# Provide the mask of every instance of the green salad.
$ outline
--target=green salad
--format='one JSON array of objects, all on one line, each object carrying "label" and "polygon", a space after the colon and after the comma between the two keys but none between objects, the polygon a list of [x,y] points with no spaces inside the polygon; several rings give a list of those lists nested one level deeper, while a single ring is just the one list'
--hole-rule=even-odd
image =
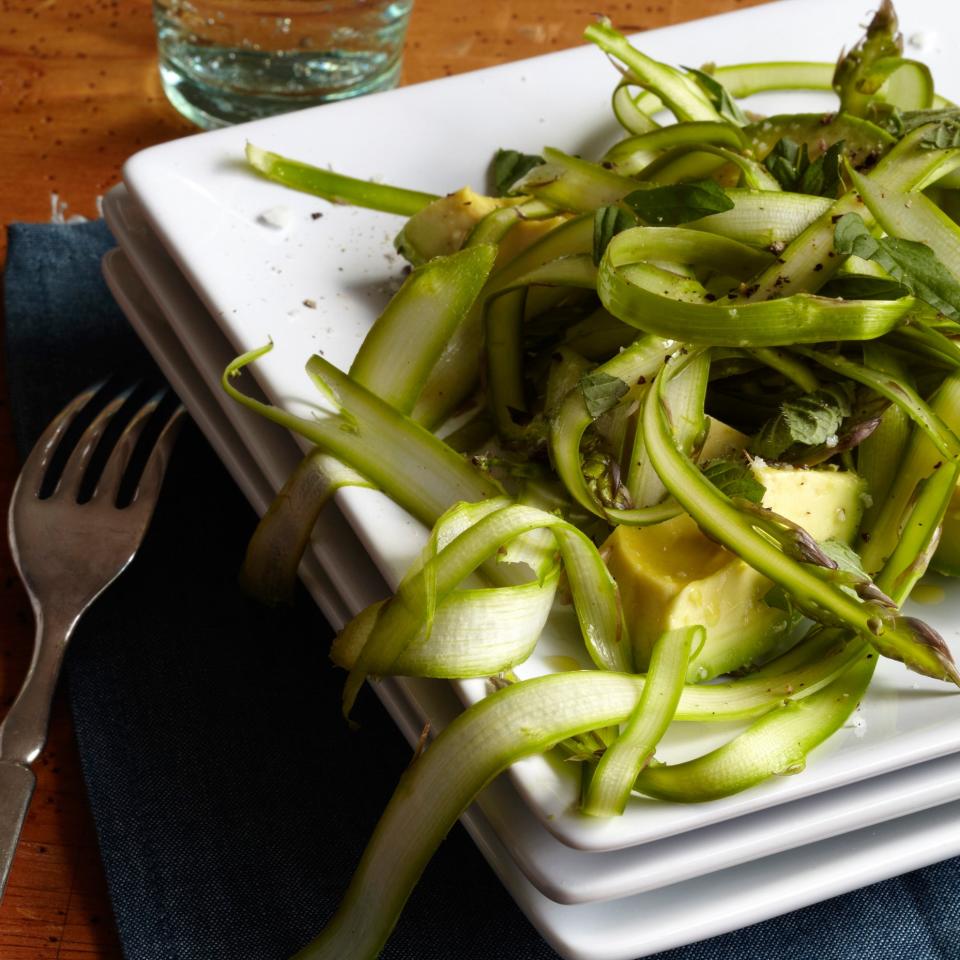
[{"label": "green salad", "polygon": [[[929,69],[904,55],[894,10],[884,1],[860,41],[834,65],[796,62],[674,68],[641,53],[603,19],[585,31],[618,70],[612,109],[626,134],[601,157],[586,159],[549,146],[538,156],[502,148],[493,156],[489,188],[439,196],[358,180],[248,145],[248,161],[260,173],[292,188],[406,217],[395,244],[413,268],[344,373],[317,355],[306,362],[318,391],[316,416],[301,418],[242,393],[233,376],[271,348],[240,356],[224,374],[224,387],[239,401],[315,443],[262,521],[249,548],[243,575],[249,590],[271,603],[288,597],[315,519],[333,492],[347,484],[377,487],[432,530],[427,546],[392,597],[363,610],[336,638],[331,656],[345,671],[344,714],[368,676],[489,677],[489,692],[419,753],[399,783],[335,917],[300,959],[376,957],[435,847],[484,785],[516,760],[555,748],[581,772],[583,816],[622,814],[633,793],[674,803],[711,801],[803,768],[807,754],[849,721],[883,655],[925,676],[960,685],[960,673],[942,637],[900,608],[927,569],[960,576],[960,109],[936,94]],[[591,668],[518,681],[513,669],[531,655],[556,604],[572,606]],[[657,745],[672,722],[746,721],[742,732],[706,755],[674,765],[657,760]],[[757,117],[737,100],[765,89],[834,89],[836,112]]]}]

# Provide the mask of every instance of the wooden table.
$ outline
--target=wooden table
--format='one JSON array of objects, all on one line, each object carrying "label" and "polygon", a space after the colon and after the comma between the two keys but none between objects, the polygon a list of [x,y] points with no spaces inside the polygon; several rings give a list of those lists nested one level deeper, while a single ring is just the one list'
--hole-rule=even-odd
[{"label": "wooden table", "polygon": [[[157,77],[149,0],[0,0],[0,220],[49,221],[53,194],[69,215],[97,216],[97,198],[119,180],[122,161],[139,149],[195,131],[167,104]],[[38,786],[0,912],[0,956],[5,960],[119,960],[121,955],[84,791],[68,710],[61,697],[55,706],[48,748],[37,765]],[[607,0],[599,5],[579,0],[474,0],[469,4],[450,4],[449,0],[417,0],[408,38],[403,80],[412,83],[573,46],[595,10],[602,9],[621,30],[638,31],[752,5],[763,0]],[[4,539],[0,561],[3,601],[0,605],[0,714],[13,700],[27,666],[32,636],[32,616],[9,557]],[[0,502],[7,503],[18,468],[4,383],[0,385]]]}]

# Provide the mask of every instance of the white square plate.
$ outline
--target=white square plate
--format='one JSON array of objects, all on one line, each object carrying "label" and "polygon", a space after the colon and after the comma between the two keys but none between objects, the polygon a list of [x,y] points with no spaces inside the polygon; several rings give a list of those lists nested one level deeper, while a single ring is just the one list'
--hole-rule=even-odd
[{"label": "white square plate", "polygon": [[[546,896],[568,904],[623,897],[677,882],[960,798],[960,755],[954,755],[755,813],[642,845],[609,852],[575,851],[548,833],[504,780],[482,794],[478,806],[527,878]],[[229,360],[232,350],[154,236],[122,186],[106,197],[105,215],[124,252],[111,254],[105,268],[117,298],[162,368],[258,512],[263,512],[274,493],[259,464],[274,465],[277,456],[296,460],[297,449],[291,437],[278,437],[258,434],[262,421],[248,422],[245,411],[208,383]],[[336,552],[322,549],[329,541],[317,538],[308,555],[303,577],[334,626],[341,626],[353,613],[386,594],[387,587],[334,507],[318,528],[320,538],[335,534]],[[403,688],[420,730],[427,719],[436,727],[430,704],[437,703],[446,718],[453,697],[440,698],[441,683],[405,682],[374,686],[382,696]],[[198,366],[190,362],[177,336],[204,343]],[[339,583],[348,606],[331,606],[337,596],[333,581]],[[139,281],[127,261],[139,272]]]},{"label": "white square plate", "polygon": [[[553,890],[570,891],[597,870],[615,881],[629,859],[647,874],[663,862],[655,851],[672,841],[606,854],[576,852],[564,846],[544,831],[504,777],[490,786],[463,818],[466,828],[526,914],[549,942],[568,960],[626,960],[731,930],[942,858],[960,851],[959,803],[955,802],[840,837],[802,847],[791,855],[790,871],[782,870],[782,860],[768,857],[703,880],[676,884],[661,890],[604,902],[571,906],[551,902],[521,872],[529,854],[546,872]],[[178,339],[121,250],[106,257],[104,269],[111,287],[132,322],[255,506],[268,485],[233,426],[225,419],[216,394],[189,361]],[[909,804],[940,803],[933,797],[960,778],[958,758],[948,757],[836,791],[677,838],[679,842],[703,838],[684,852],[688,863],[711,854],[711,834],[738,832],[750,848],[749,826],[794,811],[801,818],[808,812],[825,824],[844,817],[839,801],[845,798],[856,806],[894,799]],[[375,688],[411,745],[416,743],[427,717],[439,731],[460,709],[450,688],[436,681],[386,681]],[[341,556],[356,562],[360,597],[344,605],[318,567],[308,563],[303,573],[316,599],[336,627],[383,587],[356,542],[348,534],[341,543]],[[141,276],[164,294],[162,301],[168,319],[173,301],[182,309],[192,303],[174,266],[161,254],[151,257],[146,232],[134,241],[120,229],[120,193],[108,200],[107,217],[127,248],[136,248]],[[196,332],[210,324],[194,296],[191,309],[176,318]]]},{"label": "white square plate", "polygon": [[[397,280],[399,266],[389,242],[400,223],[394,218],[364,210],[330,205],[257,178],[242,167],[244,141],[359,176],[441,193],[468,183],[480,186],[492,152],[498,145],[537,151],[545,143],[590,156],[618,136],[607,105],[614,78],[601,53],[589,47],[565,52],[185,139],[143,151],[127,164],[124,179],[162,241],[237,352],[274,340],[275,350],[256,366],[257,378],[273,401],[296,410],[300,399],[315,395],[302,367],[311,352],[321,351],[336,364],[345,366]],[[537,815],[563,842],[591,850],[607,850],[670,836],[954,752],[960,747],[960,699],[943,685],[909,674],[900,666],[884,662],[862,708],[860,727],[842,732],[815,753],[806,772],[721,801],[692,807],[635,800],[624,817],[607,823],[589,820],[576,814],[577,783],[569,770],[539,757],[514,766],[510,775]],[[756,59],[758,46],[771,59],[831,59],[857,39],[864,14],[863,0],[790,0],[640,35],[639,43],[659,59],[692,64],[722,57],[729,62]],[[422,527],[374,491],[346,490],[337,502],[388,583],[395,583],[424,540]],[[928,46],[923,52],[944,94],[960,95],[960,66],[945,38],[960,34],[960,9],[930,0],[915,0],[902,11],[906,36],[925,34]],[[724,730],[691,731],[689,724],[662,751],[668,761],[711,747]],[[952,642],[960,632],[960,591],[950,589],[945,603],[923,615]],[[548,671],[542,653],[578,654],[575,641],[548,629],[542,651],[516,672],[524,676]],[[762,110],[825,109],[831,98],[788,93],[750,105]],[[262,224],[260,214],[279,205],[287,206],[292,227],[278,231]],[[482,694],[482,684],[464,684],[460,691],[468,699]],[[189,337],[183,343],[194,360],[203,349]]]}]

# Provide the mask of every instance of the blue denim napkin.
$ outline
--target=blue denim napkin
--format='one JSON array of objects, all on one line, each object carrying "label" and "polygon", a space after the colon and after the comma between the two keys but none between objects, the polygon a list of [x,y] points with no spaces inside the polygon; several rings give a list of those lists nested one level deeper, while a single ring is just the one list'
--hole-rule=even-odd
[{"label": "blue denim napkin", "polygon": [[[348,730],[338,712],[342,676],[326,659],[331,631],[304,593],[290,611],[265,611],[246,599],[236,586],[237,566],[256,519],[199,433],[188,427],[181,435],[152,528],[134,564],[83,620],[68,657],[67,680],[83,768],[123,948],[129,960],[285,960],[327,921],[410,753],[372,693],[364,691],[357,705],[358,731]],[[100,278],[99,259],[114,243],[102,222],[73,225],[12,225],[6,274],[6,351],[12,405],[22,452],[67,399],[94,380],[116,371],[158,376]],[[741,931],[659,955],[661,960],[934,960],[960,958],[960,858]],[[382,957],[392,960],[546,960],[557,957],[521,915],[459,826],[427,869]]]}]

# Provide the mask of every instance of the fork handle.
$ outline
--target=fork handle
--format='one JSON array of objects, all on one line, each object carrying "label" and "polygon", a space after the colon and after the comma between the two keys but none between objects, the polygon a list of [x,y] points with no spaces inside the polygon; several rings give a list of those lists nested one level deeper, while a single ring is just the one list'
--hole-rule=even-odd
[{"label": "fork handle", "polygon": [[0,898],[4,891],[23,825],[36,784],[36,777],[28,765],[39,755],[46,741],[52,699],[64,654],[77,617],[55,614],[44,617],[38,610],[35,641],[32,659],[20,692],[0,727]]},{"label": "fork handle", "polygon": [[55,610],[46,616],[37,611],[37,626],[32,659],[19,693],[0,726],[0,762],[12,761],[27,765],[33,762],[41,752],[46,742],[52,701],[68,640],[78,619],[77,615],[60,614]]},{"label": "fork handle", "polygon": [[35,774],[26,766],[17,762],[0,761],[0,898],[2,898],[17,847],[22,828],[36,784]]}]

